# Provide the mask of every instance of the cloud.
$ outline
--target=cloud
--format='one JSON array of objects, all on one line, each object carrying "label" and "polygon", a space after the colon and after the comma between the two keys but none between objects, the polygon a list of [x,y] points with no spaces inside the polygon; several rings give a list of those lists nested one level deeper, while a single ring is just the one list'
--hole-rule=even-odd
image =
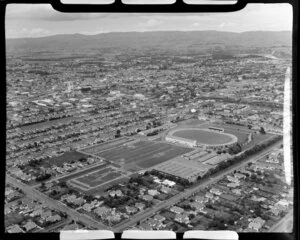
[{"label": "cloud", "polygon": [[32,20],[57,21],[71,21],[89,19],[96,19],[105,17],[110,14],[104,13],[65,13],[54,10],[51,5],[47,4],[45,5],[39,4],[41,5],[31,5],[20,4],[16,5],[9,5],[7,8],[6,13],[6,17],[10,20],[17,20],[21,19]]},{"label": "cloud", "polygon": [[155,27],[160,25],[164,22],[162,20],[154,19],[149,19],[146,23],[142,24],[146,27]]},{"label": "cloud", "polygon": [[53,32],[46,29],[40,28],[32,28],[30,29],[26,28],[22,28],[20,32],[21,35],[25,37],[40,37],[49,36],[55,34],[54,32],[53,34]]},{"label": "cloud", "polygon": [[[123,18],[146,17],[146,18],[159,16],[162,20],[163,18],[167,19],[171,16],[175,15],[171,13],[110,13],[66,13],[60,12],[56,10],[49,4],[38,4],[34,5],[30,4],[9,4],[6,9],[6,15],[7,19],[12,20],[18,20],[22,19],[31,20],[54,21],[69,21],[84,20],[99,19],[108,17],[119,18]],[[178,13],[177,16],[185,17],[188,20],[197,21],[201,19],[201,16],[212,14],[210,13]]]},{"label": "cloud", "polygon": [[193,27],[197,27],[201,25],[197,22],[194,23],[193,22],[191,26]]},{"label": "cloud", "polygon": [[223,28],[228,27],[232,27],[236,26],[236,24],[231,22],[222,22],[221,25],[220,23],[218,27]]}]

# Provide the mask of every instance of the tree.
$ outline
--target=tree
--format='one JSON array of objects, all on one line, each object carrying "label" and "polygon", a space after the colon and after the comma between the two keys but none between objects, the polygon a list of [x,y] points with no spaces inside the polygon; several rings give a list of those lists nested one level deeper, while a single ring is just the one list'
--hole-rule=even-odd
[{"label": "tree", "polygon": [[121,137],[121,130],[119,128],[116,132],[115,138],[117,138]]},{"label": "tree", "polygon": [[42,182],[40,186],[40,188],[44,189],[45,187],[45,182]]},{"label": "tree", "polygon": [[259,131],[261,134],[266,134],[265,130],[262,126]]}]

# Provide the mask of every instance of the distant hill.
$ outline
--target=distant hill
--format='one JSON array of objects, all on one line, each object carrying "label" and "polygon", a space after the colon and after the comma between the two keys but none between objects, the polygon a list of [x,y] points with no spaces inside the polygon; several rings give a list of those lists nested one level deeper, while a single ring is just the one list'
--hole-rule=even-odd
[{"label": "distant hill", "polygon": [[245,49],[250,49],[270,47],[291,47],[292,43],[292,33],[288,31],[273,32],[269,31],[255,31],[239,33],[212,31],[191,31],[187,32],[179,31],[163,31],[159,32],[126,32],[106,33],[95,35],[83,35],[79,34],[65,35],[56,35],[47,37],[37,38],[6,39],[6,47],[8,55],[13,54],[26,54],[35,52],[72,53],[123,51],[137,51],[141,50],[150,51],[154,50],[173,51],[180,52],[184,51],[193,52],[193,51],[206,53],[216,48],[229,49],[237,49],[242,52]]}]

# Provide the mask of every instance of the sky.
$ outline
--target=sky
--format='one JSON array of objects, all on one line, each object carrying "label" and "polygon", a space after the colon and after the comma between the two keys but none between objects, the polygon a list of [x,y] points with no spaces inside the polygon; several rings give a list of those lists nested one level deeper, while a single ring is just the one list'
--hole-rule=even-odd
[{"label": "sky", "polygon": [[[292,6],[288,4],[249,4],[243,9],[237,12],[225,13],[144,13],[62,13],[55,10],[48,4],[9,4],[6,9],[6,17],[5,21],[6,27],[6,38],[42,37],[59,34],[72,34],[76,33],[88,35],[111,32],[126,32],[137,31],[141,32],[148,31],[192,31],[211,30],[237,32],[254,31],[292,31]],[[69,1],[75,2],[80,0],[64,0],[66,4]],[[185,0],[194,2],[200,0]],[[131,2],[138,0],[126,0]],[[112,0],[101,0],[107,2]],[[94,2],[97,0],[89,0]],[[165,0],[170,2],[172,0]]]}]

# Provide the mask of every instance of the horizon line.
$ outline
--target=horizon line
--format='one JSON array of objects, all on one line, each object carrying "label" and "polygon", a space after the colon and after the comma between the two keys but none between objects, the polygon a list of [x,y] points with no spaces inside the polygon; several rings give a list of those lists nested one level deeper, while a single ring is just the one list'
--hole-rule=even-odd
[{"label": "horizon line", "polygon": [[104,34],[108,34],[127,33],[141,33],[168,32],[214,32],[231,33],[240,34],[254,32],[294,32],[291,30],[255,30],[239,32],[232,31],[228,31],[212,30],[206,29],[208,30],[168,30],[144,31],[120,31],[104,32],[92,34],[76,33],[56,34],[44,36],[32,37],[6,37],[6,40],[28,39],[35,39],[51,37],[60,36],[70,36],[74,35],[87,36],[95,36]]}]

